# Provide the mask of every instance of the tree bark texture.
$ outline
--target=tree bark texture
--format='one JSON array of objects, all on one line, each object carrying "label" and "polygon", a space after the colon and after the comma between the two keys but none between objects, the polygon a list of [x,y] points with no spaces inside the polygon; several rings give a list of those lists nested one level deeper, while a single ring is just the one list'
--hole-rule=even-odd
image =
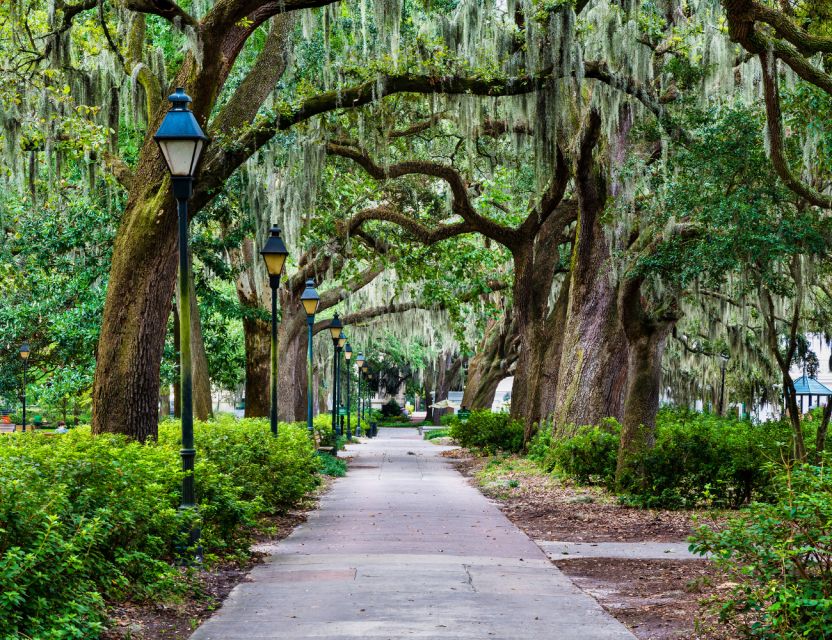
[{"label": "tree bark texture", "polygon": [[[165,114],[168,105],[160,105],[148,120],[148,132],[140,152],[125,210],[116,235],[100,336],[93,392],[92,428],[94,433],[122,433],[141,441],[157,435],[159,370],[167,320],[175,288],[177,264],[177,215],[168,172],[152,136]],[[176,77],[175,85],[184,87],[193,100],[194,115],[204,128],[234,62],[249,34],[269,16],[260,16],[248,26],[238,26],[236,18],[229,24],[213,24],[210,20],[221,17],[208,15],[203,33],[203,54],[200,67],[189,54]],[[202,181],[198,175],[189,213],[192,217],[212,198],[212,193],[238,165],[226,162],[224,171],[209,171]],[[234,123],[250,121],[262,102],[232,100],[223,108],[235,111]],[[283,73],[278,63],[263,66],[262,73]]]},{"label": "tree bark texture", "polygon": [[622,418],[627,368],[627,348],[618,316],[616,290],[609,264],[609,251],[600,219],[606,203],[606,183],[601,170],[592,157],[600,132],[600,116],[592,110],[582,133],[576,175],[579,204],[579,216],[572,256],[568,306],[564,333],[556,402],[553,420],[556,434],[565,437],[573,434],[577,426],[597,423],[604,417]]},{"label": "tree bark texture", "polygon": [[653,447],[655,440],[656,417],[658,410],[661,385],[662,359],[668,336],[672,327],[670,323],[663,323],[651,330],[644,331],[629,341],[627,387],[616,473],[616,481],[620,487],[633,480],[632,474],[639,471],[631,467],[631,461],[633,456]]},{"label": "tree bark texture", "polygon": [[470,361],[468,371],[468,376],[463,395],[462,405],[469,409],[486,409],[491,408],[496,390],[501,380],[508,376],[517,358],[517,330],[516,321],[511,310],[507,310],[502,318],[489,321],[477,351]]}]

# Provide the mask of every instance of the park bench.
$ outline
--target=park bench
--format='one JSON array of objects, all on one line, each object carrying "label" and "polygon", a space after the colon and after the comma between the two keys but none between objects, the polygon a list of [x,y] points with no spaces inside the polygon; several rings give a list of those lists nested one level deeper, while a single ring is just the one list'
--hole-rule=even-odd
[{"label": "park bench", "polygon": [[12,424],[10,424],[0,423],[0,433],[11,433],[15,432],[16,428],[16,425]]}]

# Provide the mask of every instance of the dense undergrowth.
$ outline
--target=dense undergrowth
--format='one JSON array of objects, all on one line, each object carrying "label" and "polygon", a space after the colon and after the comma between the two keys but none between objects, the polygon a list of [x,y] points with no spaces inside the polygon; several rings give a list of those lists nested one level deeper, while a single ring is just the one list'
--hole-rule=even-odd
[{"label": "dense undergrowth", "polygon": [[[832,638],[832,475],[825,466],[830,454],[820,454],[821,466],[796,465],[789,459],[793,447],[791,426],[785,421],[754,422],[686,411],[665,409],[658,414],[655,446],[638,454],[632,463],[639,476],[628,478],[618,497],[625,505],[656,508],[732,509],[734,514],[723,527],[701,526],[691,539],[692,550],[708,554],[737,581],[733,594],[718,603],[723,617],[737,624],[747,624],[746,636],[758,638]],[[544,471],[583,485],[600,485],[613,492],[621,427],[610,418],[597,425],[579,427],[572,438],[556,440],[548,427],[539,430],[525,451],[525,458]],[[450,434],[460,445],[488,454],[522,451],[522,425],[505,415],[474,411],[465,423],[450,417]],[[807,439],[811,441],[819,416],[803,421]]]},{"label": "dense undergrowth", "polygon": [[92,436],[88,427],[77,428],[64,435],[26,434],[0,438],[0,638],[36,638],[44,640],[97,637],[105,623],[107,601],[175,599],[189,592],[189,573],[174,566],[185,544],[185,533],[194,524],[201,526],[201,543],[206,562],[247,556],[254,532],[262,518],[291,508],[318,485],[322,463],[315,453],[304,425],[280,425],[279,438],[272,438],[266,420],[223,420],[196,424],[196,486],[199,509],[197,514],[179,511],[181,481],[178,422],[166,421],[160,425],[158,443],[139,444],[114,435]]}]

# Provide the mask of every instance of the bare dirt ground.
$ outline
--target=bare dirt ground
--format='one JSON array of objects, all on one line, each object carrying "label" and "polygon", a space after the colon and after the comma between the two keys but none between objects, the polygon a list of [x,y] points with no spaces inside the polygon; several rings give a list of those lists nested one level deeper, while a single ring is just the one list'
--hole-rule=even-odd
[{"label": "bare dirt ground", "polygon": [[[199,571],[191,579],[195,587],[183,601],[171,603],[121,603],[110,608],[112,623],[109,630],[101,636],[101,640],[186,640],[200,623],[213,613],[236,585],[244,581],[251,568],[267,556],[262,553],[254,553],[246,562],[221,564]],[[308,512],[316,508],[318,499],[330,486],[332,479],[322,475],[323,481],[315,495],[302,505],[300,509],[276,516],[263,523],[263,532],[255,537],[257,542],[276,542],[286,537],[300,524],[306,521]]]},{"label": "bare dirt ground", "polygon": [[[698,517],[700,525],[719,521],[717,517],[706,512],[650,510],[625,507],[601,488],[576,486],[541,473],[529,461],[513,458],[496,461],[475,457],[462,449],[442,454],[454,459],[456,467],[486,495],[494,499],[508,518],[534,539],[579,542],[683,542],[691,533]],[[731,584],[708,560],[644,560],[601,558],[581,558],[555,561],[556,565],[582,589],[596,598],[605,609],[626,625],[642,640],[725,640],[741,637],[737,631],[722,624],[706,604],[715,594],[730,590]]]}]

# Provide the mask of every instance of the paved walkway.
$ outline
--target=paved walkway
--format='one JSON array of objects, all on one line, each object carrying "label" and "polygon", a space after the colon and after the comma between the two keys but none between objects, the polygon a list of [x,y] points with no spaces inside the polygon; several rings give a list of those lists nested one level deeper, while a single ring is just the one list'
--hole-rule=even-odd
[{"label": "paved walkway", "polygon": [[549,562],[543,552],[439,455],[442,448],[419,439],[415,429],[382,429],[377,439],[348,448],[354,459],[347,478],[338,480],[309,519],[288,538],[273,547],[270,561],[253,569],[248,580],[235,588],[221,609],[194,633],[193,640],[298,639],[415,638],[485,640],[631,640],[635,637]]},{"label": "paved walkway", "polygon": [[587,558],[645,559],[664,560],[701,560],[702,556],[693,553],[688,550],[688,543],[684,542],[602,542],[598,543],[550,541],[536,540],[537,545],[553,560],[563,560]]}]

